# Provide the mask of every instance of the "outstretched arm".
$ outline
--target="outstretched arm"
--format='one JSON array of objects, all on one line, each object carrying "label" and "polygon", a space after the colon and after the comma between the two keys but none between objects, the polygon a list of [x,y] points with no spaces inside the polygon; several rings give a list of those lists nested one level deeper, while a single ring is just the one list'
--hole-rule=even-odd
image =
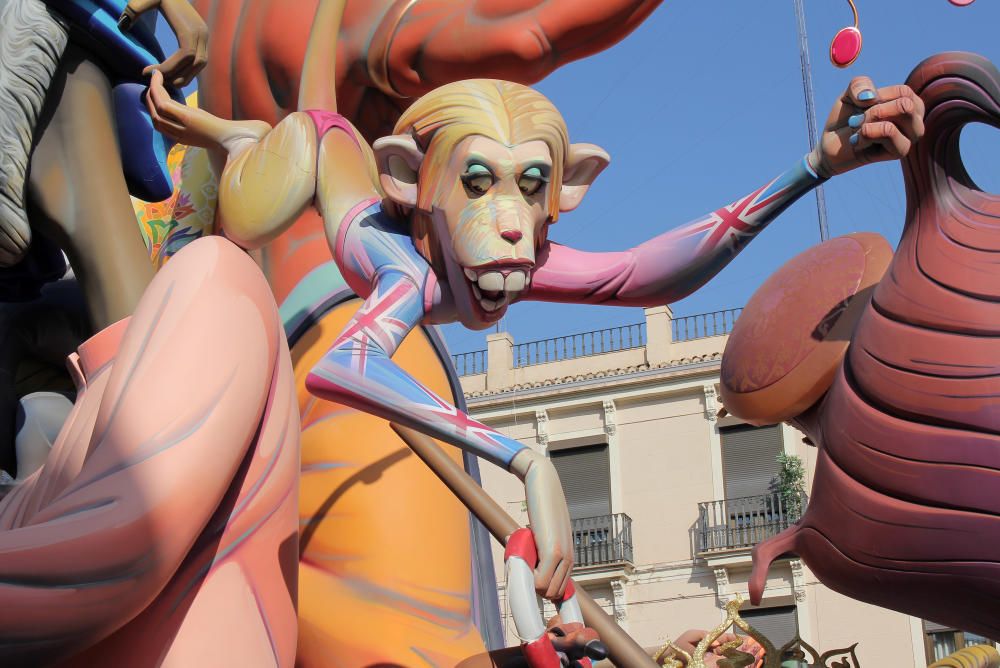
[{"label": "outstretched arm", "polygon": [[737,201],[624,252],[589,253],[550,243],[542,250],[527,299],[629,306],[651,306],[674,302],[694,292],[719,272],[778,215],[799,198],[828,177],[845,172],[867,163],[902,157],[923,133],[923,102],[907,86],[893,86],[877,89],[868,77],[856,77],[832,109],[819,146],[790,169]]},{"label": "outstretched arm", "polygon": [[329,351],[307,376],[306,387],[314,396],[344,404],[435,437],[481,457],[515,474],[525,483],[529,513],[539,539],[540,562],[536,572],[536,589],[550,598],[563,594],[572,566],[572,545],[569,517],[557,474],[549,461],[518,442],[473,419],[417,381],[390,359],[400,344],[425,315],[425,298],[433,284],[430,266],[414,247],[406,226],[382,214],[379,202],[374,201],[342,223],[343,234],[338,238],[335,254],[347,281],[368,297]]},{"label": "outstretched arm", "polygon": [[651,306],[674,302],[694,292],[722,269],[758,234],[787,207],[823,180],[803,158],[788,171],[735,202],[691,222],[671,230],[627,251],[598,253],[579,251],[550,241],[539,256],[539,267],[532,276],[531,290],[525,298],[535,300],[629,306]]},{"label": "outstretched arm", "polygon": [[386,12],[369,42],[367,52],[369,74],[375,85],[385,93],[398,96],[418,96],[445,83],[470,78],[496,78],[528,84],[538,82],[560,66],[606,49],[628,35],[660,4],[660,0],[602,0],[598,2],[582,2],[576,0],[399,0]]}]

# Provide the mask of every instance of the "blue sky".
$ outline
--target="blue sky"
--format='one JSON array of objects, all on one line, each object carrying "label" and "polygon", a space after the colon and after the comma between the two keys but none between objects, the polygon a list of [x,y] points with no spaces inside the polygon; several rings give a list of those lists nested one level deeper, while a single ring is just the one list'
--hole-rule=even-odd
[{"label": "blue sky", "polygon": [[[573,140],[597,143],[609,151],[613,160],[578,210],[564,216],[551,232],[552,239],[589,250],[621,250],[743,196],[789,167],[809,150],[792,0],[667,0],[634,33],[612,49],[564,67],[537,86],[563,111]],[[829,42],[838,29],[852,22],[847,0],[805,0],[817,111],[820,124],[853,75],[869,74],[879,86],[903,82],[912,68],[925,57],[946,50],[975,51],[1000,64],[1000,1],[980,0],[964,8],[939,0],[857,0],[865,47],[859,60],[846,71],[831,66],[827,56]],[[819,241],[814,197],[809,195],[788,210],[715,278],[693,296],[672,305],[675,315],[687,315],[742,306],[762,281],[788,259]],[[895,245],[902,227],[905,205],[900,168],[895,163],[866,167],[826,183],[831,237],[863,230],[878,232]],[[643,321],[642,309],[529,303],[512,306],[500,325],[520,342]],[[986,189],[1000,193],[1000,131],[975,126],[966,131],[963,144],[970,173]],[[453,353],[485,348],[485,332],[471,332],[456,324],[442,328]]]},{"label": "blue sky", "polygon": [[[562,217],[550,233],[553,240],[591,250],[626,248],[740,197],[782,172],[809,149],[792,0],[666,0],[640,28],[613,49],[560,69],[537,87],[558,105],[568,122],[571,140],[597,143],[608,150],[613,160],[578,210]],[[860,59],[845,71],[831,66],[827,55],[829,42],[838,29],[852,22],[847,1],[805,0],[817,111],[821,124],[852,76],[867,74],[879,85],[902,83],[914,66],[928,55],[947,50],[975,51],[1000,64],[1000,1],[980,0],[962,9],[944,0],[857,0],[865,46]],[[819,241],[815,199],[810,194],[788,210],[699,292],[671,306],[677,316],[741,306],[780,264]],[[830,236],[860,231],[877,231],[895,245],[902,229],[905,202],[899,165],[895,163],[866,167],[826,183]],[[501,325],[519,342],[643,321],[642,309],[530,303],[513,305]],[[1000,133],[984,126],[966,132],[969,171],[983,187],[1000,193]],[[453,353],[484,348],[485,334],[450,325],[443,329]]]}]

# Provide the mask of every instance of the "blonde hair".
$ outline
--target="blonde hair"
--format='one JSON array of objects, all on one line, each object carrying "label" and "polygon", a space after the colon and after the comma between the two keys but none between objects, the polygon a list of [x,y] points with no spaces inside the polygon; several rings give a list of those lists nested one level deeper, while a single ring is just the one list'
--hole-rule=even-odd
[{"label": "blonde hair", "polygon": [[[509,147],[538,139],[548,146],[553,162],[546,202],[549,219],[554,222],[559,214],[559,197],[565,160],[569,149],[568,133],[564,119],[554,105],[542,94],[526,86],[506,81],[486,79],[472,79],[444,85],[422,96],[402,114],[394,129],[394,134],[410,134],[426,156],[420,170],[417,209],[410,214],[412,236],[419,251],[438,269],[437,241],[428,215],[446,184],[442,183],[442,175],[457,144],[467,137],[477,135],[493,139]],[[536,242],[544,242],[544,233]]]}]

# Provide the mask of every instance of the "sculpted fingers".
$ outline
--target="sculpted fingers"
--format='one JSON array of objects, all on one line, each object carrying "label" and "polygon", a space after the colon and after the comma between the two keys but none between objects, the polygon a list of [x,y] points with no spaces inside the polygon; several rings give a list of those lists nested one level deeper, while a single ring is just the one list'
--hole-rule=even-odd
[{"label": "sculpted fingers", "polygon": [[851,140],[856,152],[861,153],[873,148],[881,149],[873,152],[872,158],[876,160],[891,158],[900,158],[908,154],[912,141],[893,123],[886,120],[863,124],[857,134],[852,136]]},{"label": "sculpted fingers", "polygon": [[565,560],[558,547],[552,546],[547,549],[541,550],[539,555],[540,559],[535,571],[535,587],[538,594],[549,600],[557,600],[565,590],[565,581],[568,577],[569,569]]},{"label": "sculpted fingers", "polygon": [[833,132],[846,125],[849,119],[853,116],[876,103],[878,94],[872,79],[866,76],[860,76],[853,79],[841,97],[835,102],[824,126],[824,132]]},{"label": "sculpted fingers", "polygon": [[177,141],[183,142],[185,132],[184,119],[184,107],[170,97],[163,85],[163,74],[158,70],[153,72],[149,90],[146,97],[146,104],[151,116],[155,129]]},{"label": "sculpted fingers", "polygon": [[176,51],[160,64],[150,66],[144,71],[147,73],[154,70],[163,72],[166,78],[170,80],[171,84],[177,86],[185,86],[183,73],[189,71],[193,64],[195,56],[195,49],[192,47],[180,47]]},{"label": "sculpted fingers", "polygon": [[866,76],[860,76],[852,79],[842,99],[842,102],[853,105],[860,108],[867,108],[876,102],[878,94],[872,79]]},{"label": "sculpted fingers", "polygon": [[569,581],[572,568],[572,561],[564,558],[558,562],[546,592],[545,597],[551,600],[561,600],[565,593]]},{"label": "sculpted fingers", "polygon": [[810,155],[810,162],[819,175],[827,177],[846,172],[866,163],[906,157],[914,143],[922,137],[925,131],[924,120],[925,104],[907,85],[896,85],[877,88],[869,77],[860,76],[852,80],[846,92],[835,105],[820,142]]},{"label": "sculpted fingers", "polygon": [[[865,111],[849,118],[849,125],[855,129],[863,124],[885,121],[897,125],[904,135],[912,141],[916,141],[924,134],[923,111],[923,101],[906,86],[894,86],[887,89],[881,89],[879,96],[879,103]],[[882,91],[893,91],[886,94]]]},{"label": "sculpted fingers", "polygon": [[206,25],[192,5],[186,0],[131,0],[120,20],[120,26],[124,20],[129,26],[138,14],[136,10],[147,11],[153,7],[160,6],[161,12],[177,38],[179,48],[161,63],[146,68],[143,74],[148,74],[153,70],[158,70],[164,73],[165,79],[178,88],[186,86],[199,74],[207,62],[208,30]]}]

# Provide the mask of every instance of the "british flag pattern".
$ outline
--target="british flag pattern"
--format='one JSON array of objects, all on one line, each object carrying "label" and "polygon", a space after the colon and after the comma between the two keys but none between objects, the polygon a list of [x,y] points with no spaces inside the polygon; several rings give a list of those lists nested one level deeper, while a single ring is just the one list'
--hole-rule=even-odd
[{"label": "british flag pattern", "polygon": [[[475,420],[422,385],[390,359],[409,332],[421,322],[448,322],[451,306],[437,289],[430,265],[415,249],[406,223],[386,216],[377,200],[356,205],[342,225],[335,249],[336,261],[349,285],[366,300],[307,380],[307,386],[314,395],[344,404],[424,432],[507,468],[514,456],[526,446]],[[746,196],[685,225],[672,229],[628,251],[588,253],[547,242],[539,253],[530,288],[523,293],[521,299],[632,306],[652,306],[666,304],[691,294],[719,271],[789,205],[822,181],[804,158],[791,169]]]},{"label": "british flag pattern", "polygon": [[307,387],[316,396],[338,402],[418,430],[468,451],[505,468],[524,445],[475,420],[424,386],[391,360],[400,343],[425,317],[424,292],[432,269],[414,247],[405,227],[388,218],[376,202],[358,213],[354,220],[344,223],[352,228],[345,236],[340,261],[344,272],[352,277],[351,284],[371,286],[365,301],[325,356],[312,370],[307,380]]}]

